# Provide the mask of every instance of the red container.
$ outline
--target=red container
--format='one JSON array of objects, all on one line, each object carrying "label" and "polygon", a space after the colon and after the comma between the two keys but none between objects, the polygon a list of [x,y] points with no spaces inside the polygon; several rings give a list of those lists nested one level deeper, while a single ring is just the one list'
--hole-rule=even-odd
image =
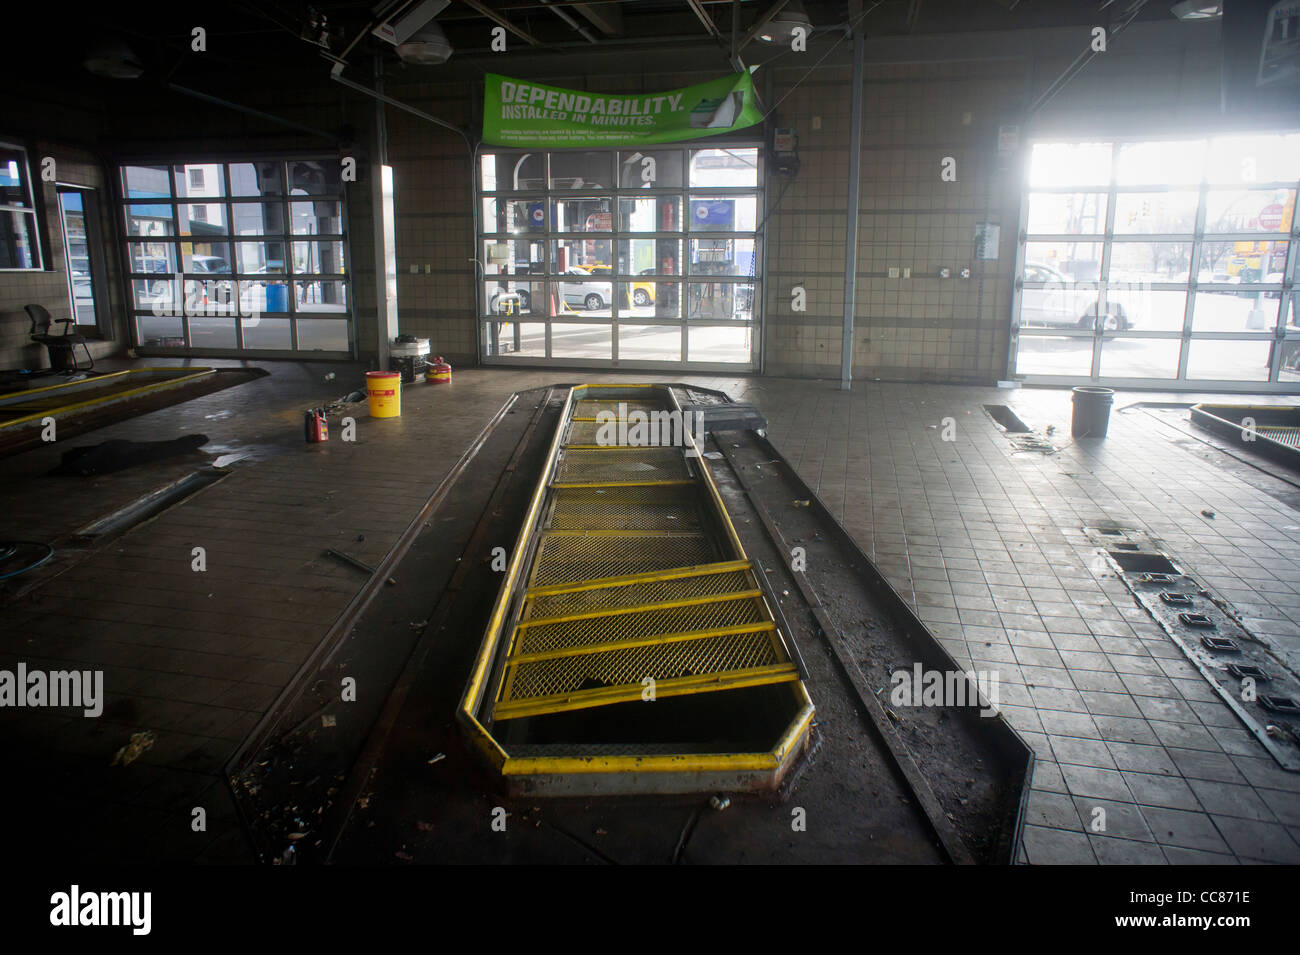
[{"label": "red container", "polygon": [[452,370],[450,364],[446,362],[442,356],[438,356],[429,364],[426,370],[426,381],[433,383],[450,383]]}]

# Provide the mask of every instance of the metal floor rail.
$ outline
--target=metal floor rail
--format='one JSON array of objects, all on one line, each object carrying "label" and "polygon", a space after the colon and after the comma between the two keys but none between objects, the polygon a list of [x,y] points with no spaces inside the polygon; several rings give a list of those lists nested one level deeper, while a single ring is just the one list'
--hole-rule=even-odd
[{"label": "metal floor rail", "polygon": [[[706,788],[717,783],[717,771],[745,774],[749,788],[772,788],[805,742],[813,710],[794,658],[718,493],[671,388],[661,385],[579,385],[569,390],[551,448],[513,554],[461,706],[460,719],[489,760],[505,774],[545,779],[568,792],[583,788],[573,774],[668,773],[673,781],[611,787],[623,791]],[[768,752],[698,752],[698,746],[665,747],[662,741],[625,741],[618,746],[583,744],[581,726],[595,727],[607,715],[599,708],[785,684],[782,699],[791,719]],[[529,745],[524,721],[587,710],[570,744]],[[631,445],[642,422],[658,425],[650,438],[680,441],[672,446]],[[633,710],[632,725],[652,711]],[[750,704],[749,698],[735,697],[737,708]]]}]

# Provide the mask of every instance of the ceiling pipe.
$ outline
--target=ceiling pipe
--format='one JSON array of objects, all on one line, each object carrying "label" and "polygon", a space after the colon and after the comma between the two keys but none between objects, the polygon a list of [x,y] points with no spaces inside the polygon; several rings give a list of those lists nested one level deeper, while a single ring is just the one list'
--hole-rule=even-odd
[{"label": "ceiling pipe", "polygon": [[[1086,67],[1098,54],[1098,50],[1090,44],[1037,98],[1030,106],[1026,112],[1024,119],[1026,123],[1045,107],[1073,78],[1083,71]],[[1147,0],[1135,0],[1128,12],[1125,19],[1107,31],[1107,42],[1111,41],[1120,34],[1131,24],[1146,5]]]},{"label": "ceiling pipe", "polygon": [[686,0],[687,4],[711,36],[719,43],[724,43],[723,37],[720,31],[700,2],[700,0]]},{"label": "ceiling pipe", "polygon": [[579,23],[567,12],[561,6],[550,6],[551,0],[540,0],[555,14],[590,43],[599,43],[598,39]]},{"label": "ceiling pipe", "polygon": [[526,31],[516,25],[494,10],[478,0],[459,0],[463,5],[467,6],[534,46],[542,46],[541,42]]},{"label": "ceiling pipe", "polygon": [[580,14],[606,35],[619,36],[624,33],[624,25],[622,7],[615,5],[611,6],[602,4],[588,2],[578,3],[568,3],[564,0],[549,0],[549,2],[571,7],[571,9]]},{"label": "ceiling pipe", "polygon": [[342,76],[344,64],[340,62],[331,69],[330,76],[332,80],[348,88],[418,117],[437,126],[455,132],[464,139],[468,148],[473,151],[473,143],[465,130],[439,118]]},{"label": "ceiling pipe", "polygon": [[324,139],[336,145],[342,144],[341,137],[264,112],[260,110],[214,96],[167,81],[165,85],[168,90],[212,104],[236,111],[316,137]]}]

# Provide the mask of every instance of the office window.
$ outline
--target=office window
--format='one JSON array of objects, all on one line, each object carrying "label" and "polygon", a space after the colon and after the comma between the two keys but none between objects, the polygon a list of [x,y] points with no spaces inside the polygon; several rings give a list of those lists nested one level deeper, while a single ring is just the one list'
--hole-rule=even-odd
[{"label": "office window", "polygon": [[0,270],[40,270],[43,266],[40,247],[37,216],[31,172],[26,150],[17,145],[0,142]]}]

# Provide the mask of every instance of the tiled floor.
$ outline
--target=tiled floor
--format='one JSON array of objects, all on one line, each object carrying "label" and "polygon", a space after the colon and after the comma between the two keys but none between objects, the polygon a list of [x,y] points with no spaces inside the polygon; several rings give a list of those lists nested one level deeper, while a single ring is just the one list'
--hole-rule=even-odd
[{"label": "tiled floor", "polygon": [[[1281,771],[1096,556],[1080,528],[1104,518],[1148,531],[1242,611],[1248,625],[1289,653],[1300,653],[1300,515],[1267,491],[1269,478],[1246,482],[1208,457],[1167,440],[1176,435],[1147,414],[1114,414],[1107,441],[1070,443],[1068,393],[861,383],[849,394],[830,382],[711,377],[692,379],[757,404],[768,414],[773,439],[958,660],[999,674],[1001,704],[1039,754],[1022,856],[1031,862],[1300,862],[1300,776]],[[97,437],[160,437],[206,429],[224,444],[257,445],[261,458],[85,560],[5,612],[0,627],[0,666],[103,667],[110,706],[100,721],[2,711],[5,732],[32,753],[57,754],[58,771],[100,783],[86,827],[115,819],[104,844],[153,839],[162,858],[240,858],[219,774],[221,767],[359,588],[362,576],[321,557],[323,547],[338,546],[372,562],[384,555],[458,456],[511,392],[548,383],[618,377],[554,371],[457,370],[452,388],[422,386],[408,395],[401,420],[359,422],[357,444],[303,445],[300,409],[347,389],[321,380],[326,366],[283,365],[269,378],[99,431]],[[1033,428],[1055,425],[1059,454],[1018,454],[980,409],[980,402],[1010,403]],[[106,771],[113,752],[143,728],[158,741],[127,773]],[[41,451],[0,463],[0,482],[42,473]],[[219,808],[204,840],[189,835],[188,814],[199,799]],[[46,795],[73,812],[84,811],[88,795],[51,788]],[[207,573],[189,571],[190,550],[207,547]],[[14,513],[10,535],[49,519]]]},{"label": "tiled floor", "polygon": [[[1107,519],[1151,533],[1205,582],[1236,603],[1250,628],[1290,656],[1300,647],[1300,514],[1197,454],[1169,442],[1174,435],[1149,415],[1114,413],[1106,441],[1070,442],[1068,393],[867,384],[851,397],[783,382],[754,382],[745,395],[769,410],[774,438],[958,660],[1000,675],[1002,707],[1038,754],[1023,850],[1029,862],[1300,862],[1300,776],[1281,770],[1096,555],[1080,528]],[[1055,426],[1060,453],[1020,454],[978,409],[981,401],[1011,404],[1032,427]],[[956,441],[941,440],[945,417],[956,419]]]}]

